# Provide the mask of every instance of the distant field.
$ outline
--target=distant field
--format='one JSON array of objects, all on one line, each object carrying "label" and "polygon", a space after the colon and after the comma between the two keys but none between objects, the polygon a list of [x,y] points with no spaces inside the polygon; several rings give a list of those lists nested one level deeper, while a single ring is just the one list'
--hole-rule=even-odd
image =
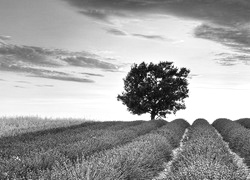
[{"label": "distant field", "polygon": [[[203,179],[230,180],[246,180],[250,179],[250,130],[243,126],[237,121],[233,121],[226,119],[218,119],[211,124],[203,119],[197,119],[190,125],[185,119],[178,119],[168,122],[163,120],[147,121],[109,121],[103,122],[91,121],[60,121],[54,121],[35,118],[15,118],[11,120],[13,123],[5,126],[15,126],[10,129],[10,136],[0,137],[0,180],[20,180],[24,179],[45,180],[136,180],[178,180],[182,179],[189,180]],[[8,134],[7,129],[4,135]],[[39,123],[34,121],[39,119]]]},{"label": "distant field", "polygon": [[88,120],[83,119],[56,119],[46,118],[32,117],[28,117],[22,116],[24,117],[0,117],[0,137],[5,136],[16,135],[22,133],[31,132],[48,129],[50,128],[65,127],[82,123]]}]

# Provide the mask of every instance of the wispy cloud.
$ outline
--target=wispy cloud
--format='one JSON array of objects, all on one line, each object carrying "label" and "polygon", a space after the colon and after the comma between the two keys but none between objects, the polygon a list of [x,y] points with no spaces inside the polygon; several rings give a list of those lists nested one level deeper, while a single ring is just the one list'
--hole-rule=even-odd
[{"label": "wispy cloud", "polygon": [[216,56],[215,61],[220,64],[226,66],[231,66],[236,65],[240,63],[242,63],[246,65],[249,65],[250,60],[250,56],[249,54],[237,53],[218,53],[220,54],[216,54]]},{"label": "wispy cloud", "polygon": [[136,33],[129,33],[119,29],[115,28],[105,28],[106,32],[113,35],[120,36],[124,36],[122,37],[129,36],[134,37],[141,38],[149,40],[155,40],[166,41],[170,41],[174,42],[174,40],[169,38],[167,38],[161,35],[147,35],[140,33],[142,34]]},{"label": "wispy cloud", "polygon": [[25,84],[31,84],[31,82],[25,81],[16,81],[14,82]]},{"label": "wispy cloud", "polygon": [[104,69],[116,69],[120,68],[118,66],[111,63],[106,62],[98,60],[93,58],[85,57],[76,57],[72,56],[74,57],[68,57],[62,58],[62,61],[64,61],[68,63],[69,65],[81,67],[95,68]]},{"label": "wispy cloud", "polygon": [[91,76],[103,77],[105,76],[101,74],[89,73],[82,73],[80,74]]},{"label": "wispy cloud", "polygon": [[62,67],[70,65],[80,67],[89,67],[103,69],[114,69],[118,68],[116,65],[102,61],[100,56],[95,55],[84,51],[82,52],[71,52],[63,50],[57,49],[47,49],[38,47],[28,46],[7,45],[3,45],[1,46],[0,47],[0,57],[4,58],[8,58],[10,62],[22,64],[21,63],[28,65],[26,66],[56,67]]},{"label": "wispy cloud", "polygon": [[201,76],[198,74],[189,74],[188,78],[192,79],[192,78]]},{"label": "wispy cloud", "polygon": [[5,41],[12,39],[11,38],[11,36],[8,36],[0,35],[0,40]]},{"label": "wispy cloud", "polygon": [[242,52],[250,52],[249,45],[250,47],[250,31],[236,27],[221,26],[217,25],[209,24],[201,24],[203,25],[197,27],[195,30],[195,36],[197,37],[206,39],[218,42]]},{"label": "wispy cloud", "polygon": [[107,33],[114,35],[121,36],[126,36],[129,34],[121,30],[113,28],[107,28],[105,29]]},{"label": "wispy cloud", "polygon": [[[139,16],[161,14],[164,15],[173,15],[182,18],[194,19],[199,21],[203,24],[194,30],[195,37],[206,39],[220,43],[230,48],[237,53],[244,53],[250,54],[250,10],[250,0],[203,0],[205,1],[197,0],[122,0],[124,1],[110,0],[106,1],[100,0],[91,1],[85,0],[63,0],[74,6],[75,6],[83,10],[94,9],[96,10],[91,14],[99,14],[95,15],[100,19],[103,18],[104,20],[118,12],[121,12],[129,17],[134,18]],[[144,38],[158,40],[164,40],[164,37],[157,35],[134,34],[134,36]],[[118,35],[125,35],[124,33],[116,31],[110,31],[111,34]],[[101,14],[99,11],[106,12]],[[247,57],[243,60],[246,61]]]},{"label": "wispy cloud", "polygon": [[54,87],[54,85],[48,85],[45,84],[41,85],[35,85],[38,87]]},{"label": "wispy cloud", "polygon": [[89,10],[85,10],[79,11],[79,12],[84,15],[95,19],[104,21],[110,23],[109,20],[109,16],[105,11],[92,9],[87,9]]},{"label": "wispy cloud", "polygon": [[18,85],[14,86],[16,88],[26,88],[23,86],[16,86]]},{"label": "wispy cloud", "polygon": [[0,70],[4,71],[8,71],[18,73],[23,73],[27,74],[27,76],[44,78],[57,80],[68,81],[80,82],[93,83],[94,81],[90,79],[75,77],[70,74],[62,72],[52,70],[40,69],[32,67],[29,67],[21,66],[17,64],[10,64],[7,59],[6,61],[2,61],[0,65]]},{"label": "wispy cloud", "polygon": [[69,75],[63,76],[59,76],[55,74],[56,75],[51,74],[47,74],[41,73],[38,75],[30,75],[33,77],[37,77],[51,79],[65,81],[79,82],[82,83],[94,83],[94,81],[90,79],[84,78],[73,77],[68,74]]},{"label": "wispy cloud", "polygon": [[111,17],[116,16],[122,17],[126,17],[128,16],[123,13],[118,11],[117,11],[106,9],[102,9],[91,8],[87,9],[83,9],[78,12],[86,16],[96,20],[102,21],[109,24],[113,24],[112,19]]},{"label": "wispy cloud", "polygon": [[11,36],[8,36],[0,35],[0,45],[3,45],[7,43],[5,42],[11,39]]},{"label": "wispy cloud", "polygon": [[[92,68],[90,69],[96,68],[102,70],[112,70],[116,71],[120,68],[117,62],[112,63],[103,61],[101,57],[95,54],[90,53],[85,51],[79,52],[73,52],[57,49],[47,49],[38,47],[28,46],[21,46],[6,44],[2,44],[0,47],[0,71],[7,71],[17,73],[23,73],[33,77],[37,77],[51,79],[65,81],[69,81],[87,83],[93,83],[94,81],[84,76],[84,74],[72,74],[70,70],[66,69],[72,66],[79,68]],[[86,73],[85,75],[94,76],[102,76],[97,74]],[[27,82],[21,82],[18,83],[29,83]]]},{"label": "wispy cloud", "polygon": [[163,40],[161,41],[168,40],[164,37],[159,35],[151,35],[137,34],[132,34],[133,36],[147,39],[154,40]]},{"label": "wispy cloud", "polygon": [[53,56],[52,52],[49,52],[45,49],[32,47],[26,46],[6,45],[3,45],[1,46],[0,47],[0,56],[5,57],[9,57],[7,58],[11,61],[16,61],[31,65],[45,66],[49,67],[54,66],[61,66],[60,62],[56,61],[56,59],[51,57],[53,57]]},{"label": "wispy cloud", "polygon": [[64,0],[70,4],[84,10],[90,9],[94,9],[96,11],[103,11],[110,12],[111,15],[122,11],[123,13],[132,14],[144,13],[145,14],[169,14],[198,19],[206,20],[210,20],[215,22],[219,22],[224,24],[233,23],[241,21],[249,22],[249,14],[250,2],[247,0],[203,0],[205,1],[197,0],[122,0],[124,1],[110,0],[106,1],[102,0],[88,1],[90,0]]},{"label": "wispy cloud", "polygon": [[203,25],[197,27],[195,30],[195,35],[196,37],[214,41],[222,44],[234,50],[234,52],[232,53],[224,53],[216,54],[217,58],[215,59],[219,64],[228,66],[237,64],[241,62],[248,64],[245,62],[250,61],[250,32],[240,29],[240,28],[220,26],[212,24],[201,24]]}]

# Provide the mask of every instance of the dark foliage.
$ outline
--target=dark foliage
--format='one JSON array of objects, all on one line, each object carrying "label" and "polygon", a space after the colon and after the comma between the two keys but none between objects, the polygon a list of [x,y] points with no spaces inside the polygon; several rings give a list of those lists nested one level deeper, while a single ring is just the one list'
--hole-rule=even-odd
[{"label": "dark foliage", "polygon": [[151,113],[151,119],[155,119],[155,116],[160,116],[164,117],[168,114],[175,113],[181,109],[185,109],[184,99],[188,96],[188,85],[187,78],[190,71],[185,68],[179,68],[174,67],[172,62],[161,62],[157,64],[151,63],[147,65],[144,61],[140,65],[134,64],[124,80],[124,92],[116,98],[124,103],[123,104],[127,106],[129,111],[135,114],[140,115],[146,113]]}]

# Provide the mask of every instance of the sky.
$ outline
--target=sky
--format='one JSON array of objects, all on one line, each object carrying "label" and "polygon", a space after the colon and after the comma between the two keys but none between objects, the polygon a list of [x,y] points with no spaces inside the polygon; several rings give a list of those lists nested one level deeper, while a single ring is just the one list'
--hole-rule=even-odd
[{"label": "sky", "polygon": [[188,79],[189,85],[189,98],[185,99],[186,109],[178,111],[175,115],[169,115],[166,120],[172,120],[178,118],[183,118],[190,122],[198,118],[204,118],[211,122],[218,118],[228,118],[234,120],[241,118],[250,117],[248,105],[250,97],[250,2],[245,0],[101,0],[0,0],[0,116],[14,116],[35,115],[43,117],[61,117],[84,118],[98,120],[149,120],[151,115],[147,114],[139,116],[131,114],[124,105],[115,98],[123,91],[123,80],[133,63],[169,61],[173,62],[175,66],[188,68],[191,72]]}]

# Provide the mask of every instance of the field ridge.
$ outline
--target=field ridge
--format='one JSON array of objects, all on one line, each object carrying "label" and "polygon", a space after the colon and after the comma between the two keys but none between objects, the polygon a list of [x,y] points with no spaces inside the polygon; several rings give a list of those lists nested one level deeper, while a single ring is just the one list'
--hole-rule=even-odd
[{"label": "field ridge", "polygon": [[212,125],[211,125],[204,119],[197,119],[189,128],[187,132],[187,136],[184,137],[183,142],[183,146],[176,150],[178,150],[175,157],[171,163],[166,165],[166,170],[165,175],[160,178],[162,180],[177,180],[181,179],[192,180],[202,179],[231,180],[246,180],[250,179],[249,170],[240,157],[236,156],[236,154],[232,152],[227,144]]},{"label": "field ridge", "polygon": [[173,149],[172,153],[172,157],[170,161],[166,163],[166,161],[163,166],[166,168],[163,171],[159,173],[157,177],[156,177],[151,180],[161,180],[165,178],[166,178],[166,177],[168,173],[171,170],[171,166],[174,161],[178,156],[182,150],[184,145],[183,142],[186,137],[187,137],[188,129],[189,128],[186,128],[184,133],[180,142],[180,146],[175,149]]},{"label": "field ridge", "polygon": [[229,143],[223,140],[223,139],[222,135],[218,132],[216,128],[214,128],[217,134],[222,140],[224,144],[228,149],[230,154],[234,157],[233,159],[235,163],[236,163],[238,167],[243,167],[241,168],[245,169],[245,171],[249,173],[248,177],[247,175],[247,180],[250,180],[250,169],[248,167],[246,163],[244,163],[244,158],[239,156],[237,153],[233,152],[231,148],[229,147]]}]

